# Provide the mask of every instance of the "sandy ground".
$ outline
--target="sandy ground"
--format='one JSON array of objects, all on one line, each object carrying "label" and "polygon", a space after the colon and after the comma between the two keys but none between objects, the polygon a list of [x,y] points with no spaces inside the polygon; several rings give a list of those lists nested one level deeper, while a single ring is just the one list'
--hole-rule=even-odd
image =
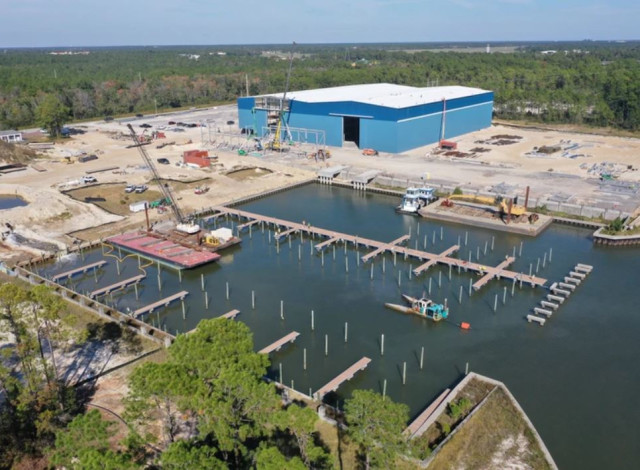
[{"label": "sandy ground", "polygon": [[[344,165],[348,167],[347,178],[370,170],[401,180],[423,178],[429,185],[457,185],[466,190],[488,191],[497,185],[507,192],[523,194],[526,186],[531,186],[531,197],[633,211],[640,203],[640,139],[496,126],[454,139],[460,152],[469,153],[480,147],[487,150],[465,158],[440,154],[434,146],[423,147],[403,154],[381,154],[375,157],[365,156],[351,143],[341,148],[330,148],[332,157],[324,163],[304,156],[316,150],[310,145],[296,146],[286,153],[268,153],[263,156],[238,156],[236,151],[219,149],[221,141],[239,145],[247,140],[237,131],[237,111],[234,105],[130,120],[136,131],[141,132],[140,124],[147,123],[155,127],[165,126],[166,139],[156,141],[145,147],[151,158],[168,158],[171,165],[157,165],[161,177],[175,180],[190,181],[208,178],[209,193],[195,196],[192,188],[174,189],[184,213],[279,187],[314,176],[319,169],[329,166]],[[6,174],[0,178],[0,194],[18,194],[28,201],[30,205],[0,212],[0,226],[7,222],[16,227],[16,232],[28,238],[44,240],[60,245],[72,243],[76,239],[95,239],[145,225],[143,212],[121,216],[107,212],[92,204],[74,200],[60,191],[83,186],[79,179],[89,171],[98,179],[97,192],[103,183],[149,184],[151,176],[136,148],[126,149],[132,141],[126,135],[126,122],[96,122],[73,126],[83,133],[59,143],[36,163],[45,171],[37,171],[31,167],[24,171]],[[212,169],[195,169],[176,166],[184,150],[208,149],[210,154],[220,159]],[[619,191],[599,181],[599,172],[589,170],[603,162],[610,162],[609,168],[618,175],[614,185],[628,181],[630,190]],[[226,172],[243,167],[257,167],[269,170],[246,178],[228,177]],[[533,148],[557,145],[564,149],[549,156],[527,156]],[[99,159],[83,163],[65,164],[64,157],[83,154],[97,154]],[[207,127],[187,128],[182,132],[175,131],[175,126],[168,126],[168,120],[206,124]],[[0,260],[17,257],[16,244],[0,244]],[[519,136],[513,144],[500,146],[492,143],[491,138],[497,135]],[[169,220],[172,214],[151,211],[151,220]],[[158,143],[173,143],[161,149],[155,148]],[[574,158],[563,157],[562,153],[581,156]]]}]

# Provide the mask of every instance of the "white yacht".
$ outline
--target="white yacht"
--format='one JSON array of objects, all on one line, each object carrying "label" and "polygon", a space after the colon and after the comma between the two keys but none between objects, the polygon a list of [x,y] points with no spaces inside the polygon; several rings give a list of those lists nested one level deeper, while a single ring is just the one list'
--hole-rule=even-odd
[{"label": "white yacht", "polygon": [[424,204],[421,205],[421,199],[416,195],[407,193],[403,196],[401,204],[397,206],[396,211],[404,213],[417,214],[419,210]]}]

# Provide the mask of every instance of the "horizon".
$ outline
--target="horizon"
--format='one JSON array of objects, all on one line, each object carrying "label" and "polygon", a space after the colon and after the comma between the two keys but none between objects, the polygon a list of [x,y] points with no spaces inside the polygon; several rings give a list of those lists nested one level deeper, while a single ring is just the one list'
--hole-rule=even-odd
[{"label": "horizon", "polygon": [[131,2],[117,0],[107,3],[31,0],[6,4],[2,16],[12,19],[4,27],[2,48],[95,47],[218,45],[288,44],[294,39],[301,44],[500,42],[508,41],[547,42],[593,40],[630,41],[637,37],[637,20],[640,16],[640,4],[632,4],[625,0],[611,0],[605,4],[595,0],[566,0],[560,4],[550,0],[445,0],[429,3],[418,0],[356,0],[346,3],[335,0],[326,0],[321,4],[307,0],[296,2],[277,0],[268,3],[254,0],[220,6],[189,0],[178,3],[163,0]]}]

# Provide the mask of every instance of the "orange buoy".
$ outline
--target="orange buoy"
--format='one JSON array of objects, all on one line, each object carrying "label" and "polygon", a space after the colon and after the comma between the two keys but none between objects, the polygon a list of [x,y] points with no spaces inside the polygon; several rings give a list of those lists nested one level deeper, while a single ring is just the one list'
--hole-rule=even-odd
[{"label": "orange buoy", "polygon": [[470,324],[466,322],[462,322],[460,325],[460,328],[466,330],[470,329]]}]

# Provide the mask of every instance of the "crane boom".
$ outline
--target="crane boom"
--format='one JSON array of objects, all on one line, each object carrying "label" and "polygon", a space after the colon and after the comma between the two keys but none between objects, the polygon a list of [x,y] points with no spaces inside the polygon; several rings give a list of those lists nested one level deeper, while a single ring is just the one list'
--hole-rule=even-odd
[{"label": "crane boom", "polygon": [[171,202],[171,207],[178,224],[184,223],[185,219],[176,202],[176,200],[169,186],[162,183],[158,172],[152,160],[147,153],[139,139],[132,125],[130,124],[126,124],[130,131],[131,136],[135,143],[135,145],[138,149],[145,163],[152,172],[154,181],[155,181],[166,199]]},{"label": "crane boom", "polygon": [[282,126],[284,125],[286,129],[288,139],[291,139],[291,135],[287,125],[285,121],[285,116],[284,107],[288,91],[289,91],[290,79],[294,54],[293,48],[296,44],[294,41],[290,52],[289,63],[288,69],[286,77],[285,89],[282,98],[280,102],[280,107],[278,115],[278,122],[272,145],[272,148],[276,150],[280,150],[281,142],[281,134]]}]

